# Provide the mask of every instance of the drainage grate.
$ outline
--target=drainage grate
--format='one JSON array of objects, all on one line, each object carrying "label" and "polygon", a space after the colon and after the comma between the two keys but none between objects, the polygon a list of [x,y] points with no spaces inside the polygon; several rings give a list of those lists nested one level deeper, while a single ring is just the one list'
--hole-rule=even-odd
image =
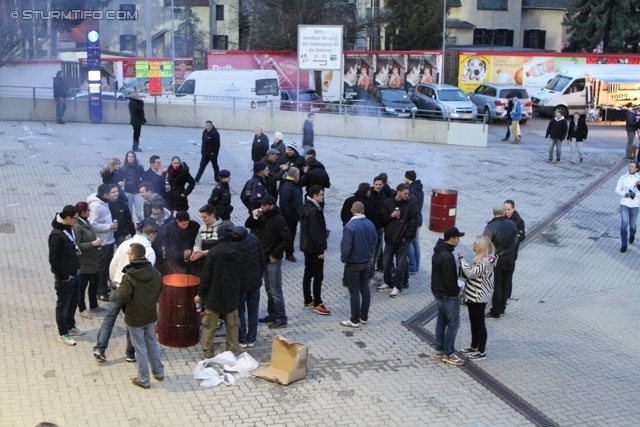
[{"label": "drainage grate", "polygon": [[[540,427],[555,427],[560,426],[550,419],[511,390],[473,363],[466,363],[459,368],[461,369],[534,424]],[[604,182],[616,174],[629,160],[623,159],[611,168],[608,172],[592,183],[579,193],[554,211],[546,218],[534,227],[527,234],[527,238],[520,246],[520,250],[533,240],[544,230],[555,222],[594,191]],[[435,336],[423,327],[437,316],[437,305],[434,301],[402,324],[428,344],[435,345]]]}]

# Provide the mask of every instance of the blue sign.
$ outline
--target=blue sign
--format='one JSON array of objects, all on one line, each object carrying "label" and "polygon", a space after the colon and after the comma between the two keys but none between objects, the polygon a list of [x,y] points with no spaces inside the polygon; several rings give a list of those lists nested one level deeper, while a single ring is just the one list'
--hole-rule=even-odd
[{"label": "blue sign", "polygon": [[99,33],[95,30],[87,32],[87,60],[89,100],[89,121],[96,122],[102,121],[101,82],[101,59],[100,52]]}]

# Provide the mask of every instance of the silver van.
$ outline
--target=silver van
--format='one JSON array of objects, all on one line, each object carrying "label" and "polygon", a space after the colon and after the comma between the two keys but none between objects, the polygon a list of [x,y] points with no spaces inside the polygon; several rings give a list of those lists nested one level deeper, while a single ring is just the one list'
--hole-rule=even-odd
[{"label": "silver van", "polygon": [[479,113],[487,116],[488,120],[505,119],[507,113],[506,109],[508,102],[507,97],[510,93],[512,97],[517,97],[521,103],[522,117],[520,124],[526,124],[527,120],[531,118],[533,112],[531,99],[527,91],[524,87],[515,85],[506,85],[491,83],[486,83],[477,87],[470,95],[469,99],[477,106]]},{"label": "silver van", "polygon": [[444,119],[449,118],[453,120],[468,120],[475,121],[477,117],[478,109],[461,89],[455,86],[444,84],[419,84],[415,88],[412,94],[412,100],[418,108],[418,114],[423,116]]}]

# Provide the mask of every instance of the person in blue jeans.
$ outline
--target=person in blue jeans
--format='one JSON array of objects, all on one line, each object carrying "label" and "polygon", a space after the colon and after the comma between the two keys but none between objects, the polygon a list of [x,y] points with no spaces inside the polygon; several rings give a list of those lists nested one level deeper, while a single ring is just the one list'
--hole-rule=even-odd
[{"label": "person in blue jeans", "polygon": [[240,321],[240,325],[238,337],[239,344],[241,348],[253,348],[256,342],[259,310],[260,294],[260,289],[262,285],[262,278],[265,266],[264,254],[259,240],[254,234],[250,234],[246,228],[239,226],[234,228],[232,242],[240,251],[242,255],[242,263],[243,269],[238,310],[238,314]]},{"label": "person in blue jeans", "polygon": [[424,203],[424,196],[423,185],[420,180],[416,178],[416,173],[414,170],[410,170],[405,173],[405,182],[410,188],[410,202],[413,203],[417,211],[417,225],[415,237],[410,242],[408,248],[408,275],[415,275],[419,270],[421,254],[420,241],[420,231],[423,221],[422,211]]},{"label": "person in blue jeans", "polygon": [[138,376],[132,379],[132,383],[137,386],[146,389],[150,388],[149,364],[155,380],[164,381],[164,367],[161,361],[160,350],[157,343],[155,330],[158,318],[157,309],[158,300],[163,289],[162,276],[145,257],[146,248],[141,244],[133,242],[127,253],[130,262],[124,269],[124,275],[118,291],[118,297],[127,307],[125,314],[125,322],[137,355],[138,369]]},{"label": "person in blue jeans", "polygon": [[[615,191],[620,198],[621,232],[621,247],[620,252],[625,253],[627,249],[627,244],[633,244],[635,239],[637,219],[640,205],[640,184],[639,163],[636,161],[631,161],[628,168],[628,173],[620,177],[617,183]],[[629,233],[627,236],[627,229],[629,229]]]},{"label": "person in blue jeans", "polygon": [[55,280],[54,284],[57,296],[56,313],[56,320],[59,336],[57,340],[66,345],[73,346],[77,344],[72,337],[82,335],[86,333],[75,326],[75,313],[80,295],[80,277],[79,273],[80,265],[79,256],[81,252],[78,246],[73,226],[77,221],[79,214],[78,209],[72,205],[66,205],[61,212],[56,214],[52,222],[52,230],[48,238],[49,254],[49,260]]},{"label": "person in blue jeans", "polygon": [[432,258],[432,268],[431,289],[436,301],[438,309],[436,328],[436,338],[435,357],[443,360],[443,362],[455,365],[464,365],[464,360],[455,355],[455,341],[460,323],[459,313],[460,309],[460,303],[458,297],[460,290],[457,275],[457,267],[453,251],[459,243],[460,239],[466,233],[461,233],[455,226],[445,229],[444,238],[440,238],[436,244]]},{"label": "person in blue jeans", "polygon": [[268,315],[258,320],[263,323],[270,323],[269,328],[274,329],[285,328],[288,324],[284,296],[282,288],[282,277],[281,268],[283,253],[290,243],[292,239],[287,223],[276,204],[274,196],[267,195],[261,201],[261,208],[252,210],[250,217],[245,221],[245,227],[251,229],[258,229],[257,234],[263,249],[266,263],[266,267],[263,277],[268,299]]}]

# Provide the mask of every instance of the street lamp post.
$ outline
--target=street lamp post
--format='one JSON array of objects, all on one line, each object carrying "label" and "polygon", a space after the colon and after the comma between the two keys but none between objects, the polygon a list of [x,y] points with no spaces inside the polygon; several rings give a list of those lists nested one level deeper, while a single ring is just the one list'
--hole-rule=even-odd
[{"label": "street lamp post", "polygon": [[444,82],[445,59],[446,30],[446,0],[443,0],[443,16],[442,39],[442,53],[441,70],[439,82],[441,84],[445,83]]}]

